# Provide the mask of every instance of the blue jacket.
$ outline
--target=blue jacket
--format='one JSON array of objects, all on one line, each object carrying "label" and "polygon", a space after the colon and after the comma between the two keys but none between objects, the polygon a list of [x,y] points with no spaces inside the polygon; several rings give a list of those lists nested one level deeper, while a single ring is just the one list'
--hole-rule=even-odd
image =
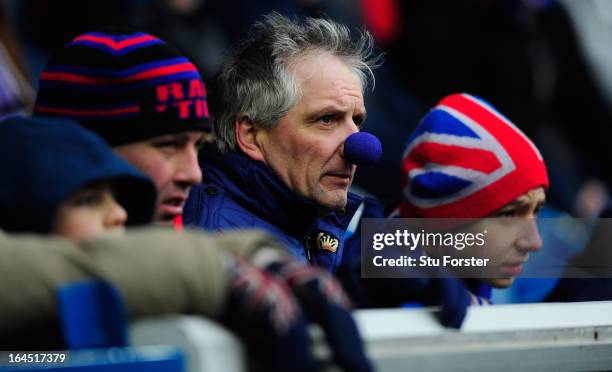
[{"label": "blue jacket", "polygon": [[258,228],[266,230],[281,240],[294,255],[309,261],[330,271],[335,271],[341,264],[344,247],[343,240],[346,229],[353,215],[361,202],[361,198],[350,193],[346,207],[339,212],[323,212],[316,203],[299,196],[289,189],[270,168],[239,153],[229,152],[222,155],[211,150],[201,162],[204,182],[192,190],[184,210],[183,220],[186,225],[195,225],[206,230],[219,231],[224,230]]}]

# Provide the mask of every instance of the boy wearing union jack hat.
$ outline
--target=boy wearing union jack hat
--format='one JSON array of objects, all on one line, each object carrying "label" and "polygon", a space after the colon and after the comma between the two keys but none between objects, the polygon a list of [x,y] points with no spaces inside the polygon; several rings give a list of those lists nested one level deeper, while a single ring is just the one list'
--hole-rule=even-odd
[{"label": "boy wearing union jack hat", "polygon": [[[531,252],[538,251],[543,245],[534,219],[545,201],[545,191],[548,187],[548,178],[545,164],[540,153],[531,140],[510,121],[487,102],[468,94],[452,94],[441,100],[423,119],[409,139],[402,161],[403,191],[404,198],[399,209],[401,218],[463,218],[480,219],[486,217],[494,217],[488,222],[487,249],[483,250],[484,255],[493,259],[492,277],[483,280],[494,287],[502,288],[510,286],[515,278],[521,271]],[[471,252],[451,250],[455,256],[460,257]],[[470,228],[478,230],[478,225]]]}]

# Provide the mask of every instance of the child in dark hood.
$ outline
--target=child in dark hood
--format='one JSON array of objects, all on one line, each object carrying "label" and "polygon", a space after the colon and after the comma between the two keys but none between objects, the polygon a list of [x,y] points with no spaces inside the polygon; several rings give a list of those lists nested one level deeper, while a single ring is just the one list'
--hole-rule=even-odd
[{"label": "child in dark hood", "polygon": [[112,153],[102,139],[77,125],[67,121],[24,118],[15,118],[0,123],[0,169],[4,171],[3,184],[0,188],[0,228],[16,232],[22,231],[57,234],[73,240],[88,238],[103,232],[122,230],[127,225],[136,225],[150,222],[154,209],[156,194],[154,186],[148,178]]}]

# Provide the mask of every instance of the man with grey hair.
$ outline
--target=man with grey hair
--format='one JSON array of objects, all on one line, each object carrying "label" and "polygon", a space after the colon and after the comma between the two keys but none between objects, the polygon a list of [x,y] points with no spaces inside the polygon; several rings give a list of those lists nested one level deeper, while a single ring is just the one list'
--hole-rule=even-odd
[{"label": "man with grey hair", "polygon": [[183,215],[184,223],[210,230],[239,229],[257,227],[269,231],[281,239],[295,255],[333,272],[342,262],[344,232],[362,199],[348,192],[357,166],[345,158],[344,143],[348,136],[359,131],[366,119],[363,92],[373,80],[372,69],[379,58],[372,56],[372,39],[366,31],[354,42],[347,27],[328,20],[310,18],[298,24],[274,12],[253,26],[252,31],[237,49],[218,77],[216,89],[211,95],[211,108],[217,151],[206,151],[201,161],[204,177],[203,183],[191,193]]},{"label": "man with grey hair", "polygon": [[371,66],[367,59],[371,49],[371,39],[367,33],[356,43],[352,42],[347,27],[325,20],[308,18],[301,26],[278,14],[271,14],[255,25],[250,35],[238,48],[218,77],[217,90],[211,93],[211,110],[217,151],[207,150],[202,153],[203,182],[191,192],[183,214],[184,223],[210,230],[262,228],[282,240],[293,255],[324,269],[275,260],[263,265],[286,280],[301,301],[311,320],[322,326],[337,364],[345,371],[371,371],[357,327],[350,313],[350,303],[341,300],[341,290],[331,288],[319,278],[337,269],[342,261],[343,234],[362,200],[348,192],[356,167],[345,158],[344,143],[348,136],[359,131],[366,117],[362,91],[372,77]]}]

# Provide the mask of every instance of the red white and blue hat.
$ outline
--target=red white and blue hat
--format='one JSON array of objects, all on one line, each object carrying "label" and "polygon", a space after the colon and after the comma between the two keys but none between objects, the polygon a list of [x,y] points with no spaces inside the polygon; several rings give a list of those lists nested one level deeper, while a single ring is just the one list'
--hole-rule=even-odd
[{"label": "red white and blue hat", "polygon": [[88,32],[76,37],[53,56],[40,78],[39,89],[34,110],[34,115],[61,118],[70,118],[106,139],[113,146],[134,142],[165,134],[195,130],[209,130],[206,90],[198,70],[187,58],[158,38],[142,32],[113,31]]},{"label": "red white and blue hat", "polygon": [[467,94],[453,94],[444,98],[425,116],[409,139],[402,161],[403,200],[400,206],[401,217],[440,218],[480,218],[489,215],[530,190],[539,187],[547,189],[549,184],[546,167],[541,154],[531,140],[509,120],[488,103],[481,99]]}]

